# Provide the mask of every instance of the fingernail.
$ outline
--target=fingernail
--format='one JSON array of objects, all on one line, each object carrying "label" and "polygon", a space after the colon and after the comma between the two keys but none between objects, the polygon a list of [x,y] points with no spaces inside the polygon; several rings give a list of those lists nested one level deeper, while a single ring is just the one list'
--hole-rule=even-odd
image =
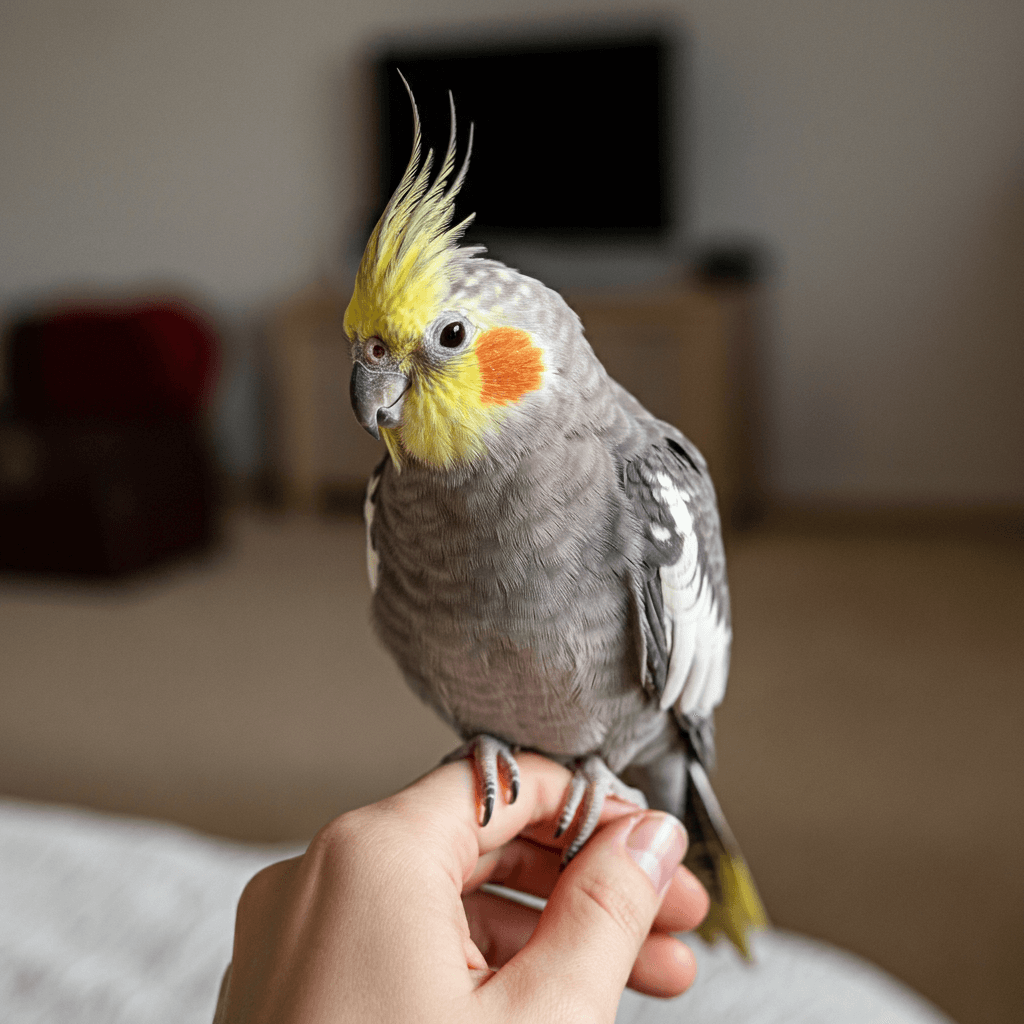
[{"label": "fingernail", "polygon": [[663,895],[683,857],[687,843],[686,831],[678,820],[667,814],[648,814],[633,828],[626,838],[626,850],[650,879],[659,896]]}]

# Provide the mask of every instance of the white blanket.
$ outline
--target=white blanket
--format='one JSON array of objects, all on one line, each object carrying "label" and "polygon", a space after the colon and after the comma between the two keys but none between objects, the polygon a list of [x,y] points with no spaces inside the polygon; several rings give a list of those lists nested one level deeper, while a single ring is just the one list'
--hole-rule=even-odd
[{"label": "white blanket", "polygon": [[[246,881],[263,865],[301,851],[294,848],[252,847],[220,841],[165,824],[112,817],[83,810],[0,800],[0,1021],[13,1024],[210,1024],[221,976],[230,957],[235,903]],[[949,1024],[948,1020],[896,981],[854,956],[794,935],[773,930],[756,938],[756,965],[745,965],[725,943],[710,948],[693,939],[700,967],[697,984],[679,999],[665,1002],[625,993],[617,1024],[726,1024]]]}]

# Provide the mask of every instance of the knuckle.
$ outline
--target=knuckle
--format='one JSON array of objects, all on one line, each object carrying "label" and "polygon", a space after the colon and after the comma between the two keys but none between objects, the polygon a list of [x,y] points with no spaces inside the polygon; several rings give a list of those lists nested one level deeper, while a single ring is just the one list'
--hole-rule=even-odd
[{"label": "knuckle", "polygon": [[325,851],[348,848],[358,842],[361,830],[358,812],[349,812],[332,820],[322,827],[311,842],[311,847],[324,848]]},{"label": "knuckle", "polygon": [[365,848],[377,846],[395,841],[401,828],[401,818],[386,800],[377,804],[351,810],[332,820],[320,830],[313,842],[336,854],[355,855]]},{"label": "knuckle", "polygon": [[346,879],[357,867],[364,854],[367,837],[365,828],[355,814],[345,814],[324,825],[310,843],[303,858],[311,872],[340,880]]},{"label": "knuckle", "polygon": [[258,917],[264,910],[269,900],[273,898],[281,884],[285,870],[284,862],[270,865],[257,872],[245,885],[239,897],[237,908],[237,914],[240,919],[247,920]]},{"label": "knuckle", "polygon": [[323,827],[310,844],[306,857],[320,873],[335,879],[340,883],[368,885],[394,869],[394,861],[410,848],[410,840],[403,822],[381,804],[348,812],[336,818]]},{"label": "knuckle", "polygon": [[601,911],[631,943],[639,942],[649,929],[648,916],[621,886],[617,886],[600,877],[588,877],[581,880],[579,886],[580,894]]}]

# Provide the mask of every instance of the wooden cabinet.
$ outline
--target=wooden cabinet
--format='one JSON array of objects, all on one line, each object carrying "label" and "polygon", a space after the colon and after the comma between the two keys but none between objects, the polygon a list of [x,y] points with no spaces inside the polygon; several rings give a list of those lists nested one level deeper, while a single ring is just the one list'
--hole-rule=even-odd
[{"label": "wooden cabinet", "polygon": [[587,338],[611,375],[627,388],[655,415],[677,426],[697,445],[707,460],[717,492],[724,522],[735,524],[751,514],[760,501],[754,428],[757,417],[754,375],[757,292],[749,286],[727,285],[701,287],[693,285],[673,289],[572,292],[564,296],[580,316]]},{"label": "wooden cabinet", "polygon": [[383,445],[373,440],[354,419],[349,398],[351,363],[342,324],[347,298],[325,285],[317,284],[290,299],[275,312],[269,331],[271,366],[271,460],[287,507],[310,510],[320,507],[327,491],[339,491],[355,500],[364,489],[368,476],[384,453]]}]

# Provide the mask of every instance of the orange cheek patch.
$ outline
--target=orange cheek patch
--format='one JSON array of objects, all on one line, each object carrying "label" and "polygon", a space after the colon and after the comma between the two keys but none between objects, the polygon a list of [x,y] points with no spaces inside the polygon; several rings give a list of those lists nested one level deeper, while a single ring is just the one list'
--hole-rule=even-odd
[{"label": "orange cheek patch", "polygon": [[476,349],[481,375],[481,403],[486,404],[506,404],[517,401],[528,392],[538,390],[541,385],[543,369],[542,352],[532,342],[527,332],[512,327],[498,327],[484,333],[478,340]]}]

